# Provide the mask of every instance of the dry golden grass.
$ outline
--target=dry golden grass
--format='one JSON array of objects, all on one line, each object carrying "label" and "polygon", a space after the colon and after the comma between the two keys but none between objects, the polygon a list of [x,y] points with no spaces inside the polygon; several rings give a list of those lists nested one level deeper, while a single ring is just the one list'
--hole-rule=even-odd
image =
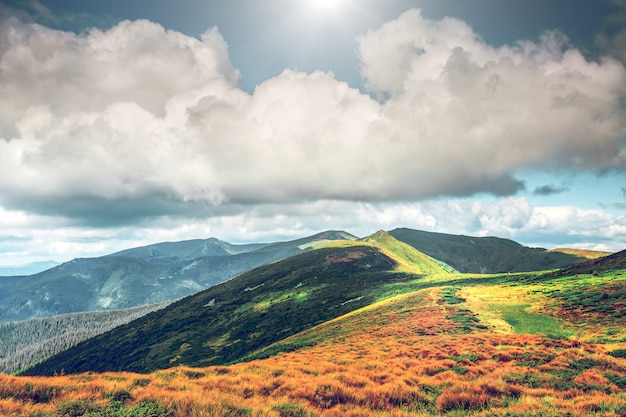
[{"label": "dry golden grass", "polygon": [[611,252],[599,251],[583,249],[569,248],[557,248],[550,251],[553,252],[559,252],[578,256],[590,259],[597,259],[611,254]]},{"label": "dry golden grass", "polygon": [[479,416],[570,415],[576,417],[597,415],[622,416],[626,414],[626,360],[609,356],[603,346],[564,339],[548,339],[537,335],[515,334],[475,328],[470,331],[456,319],[460,308],[441,303],[437,290],[427,290],[389,300],[321,325],[292,339],[315,341],[312,346],[271,358],[233,365],[197,369],[178,367],[145,375],[126,373],[66,375],[47,378],[0,376],[0,415],[9,417],[28,416],[58,416],[72,404],[81,404],[102,416],[114,416],[145,404],[160,404],[161,415],[206,417],[211,416],[381,416],[474,415]]}]

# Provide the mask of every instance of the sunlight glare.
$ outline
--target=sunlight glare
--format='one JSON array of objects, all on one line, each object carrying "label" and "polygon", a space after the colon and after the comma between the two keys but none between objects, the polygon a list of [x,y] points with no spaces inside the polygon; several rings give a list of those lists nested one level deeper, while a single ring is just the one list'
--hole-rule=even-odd
[{"label": "sunlight glare", "polygon": [[334,12],[338,11],[341,7],[343,0],[309,0],[310,5],[317,11],[329,13],[330,12]]}]

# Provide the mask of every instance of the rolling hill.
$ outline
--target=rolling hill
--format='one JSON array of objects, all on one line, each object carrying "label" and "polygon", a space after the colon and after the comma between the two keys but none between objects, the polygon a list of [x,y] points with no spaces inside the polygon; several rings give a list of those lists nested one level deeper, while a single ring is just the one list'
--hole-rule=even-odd
[{"label": "rolling hill", "polygon": [[567,267],[586,260],[587,258],[574,254],[552,251],[540,248],[529,248],[511,240],[495,237],[476,237],[429,232],[404,228],[398,228],[389,232],[393,237],[410,245],[422,252],[432,257],[448,264],[460,272],[467,273],[494,273],[523,272],[554,269]]},{"label": "rolling hill", "polygon": [[[101,336],[95,344],[89,341],[31,370],[32,374],[59,372],[55,377],[0,376],[0,414],[10,417],[27,416],[199,416],[320,417],[343,416],[450,416],[511,417],[567,415],[580,417],[625,415],[626,409],[626,252],[620,252],[574,270],[486,275],[451,273],[448,267],[381,232],[357,242],[336,242],[259,268]],[[124,372],[60,375],[80,369],[111,368],[110,362],[125,362]],[[139,374],[127,371],[131,369],[147,372],[151,366],[157,371]]]},{"label": "rolling hill", "polygon": [[611,254],[611,252],[584,249],[570,248],[556,248],[549,251],[554,252],[559,252],[573,255],[589,259],[595,259],[603,257]]},{"label": "rolling hill", "polygon": [[23,320],[36,317],[44,317],[82,311],[96,311],[129,308],[179,298],[199,291],[261,265],[291,256],[321,242],[338,239],[355,239],[350,234],[337,231],[327,231],[309,237],[291,241],[267,244],[233,245],[216,239],[196,240],[172,243],[164,243],[127,250],[103,257],[76,259],[35,275],[0,278],[0,322]]},{"label": "rolling hill", "polygon": [[[34,275],[0,278],[0,322],[23,320],[82,311],[96,311],[129,308],[183,297],[197,292],[259,266],[288,257],[331,240],[353,240],[357,238],[342,231],[327,231],[305,238],[284,242],[235,245],[214,238],[179,242],[167,242],[126,250],[98,258],[79,258]],[[501,273],[553,269],[571,266],[587,259],[573,254],[527,247],[506,239],[451,235],[407,229],[395,229],[388,234],[452,269],[467,273]]]},{"label": "rolling hill", "polygon": [[428,274],[451,275],[439,263],[394,239],[383,231],[362,241],[344,241],[295,255],[281,261],[266,265],[179,301],[166,308],[83,343],[33,367],[28,373],[54,374],[62,369],[67,372],[126,370],[145,372],[180,364],[199,366],[228,363],[240,360],[254,351],[310,327],[372,303],[392,291],[407,291],[410,286]]},{"label": "rolling hill", "polygon": [[572,276],[580,274],[596,274],[614,270],[619,270],[626,269],[626,249],[600,258],[594,258],[566,268],[557,271],[552,275],[561,276]]}]

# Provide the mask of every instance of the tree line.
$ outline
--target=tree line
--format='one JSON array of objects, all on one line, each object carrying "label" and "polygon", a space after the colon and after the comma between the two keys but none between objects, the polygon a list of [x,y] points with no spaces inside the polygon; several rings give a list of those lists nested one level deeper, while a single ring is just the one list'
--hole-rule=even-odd
[{"label": "tree line", "polygon": [[165,307],[173,301],[164,302],[126,309],[106,311],[86,312],[73,313],[56,316],[19,321],[0,323],[0,373],[13,374],[37,362],[70,348],[83,341],[106,332],[114,328],[128,323],[147,314]]}]

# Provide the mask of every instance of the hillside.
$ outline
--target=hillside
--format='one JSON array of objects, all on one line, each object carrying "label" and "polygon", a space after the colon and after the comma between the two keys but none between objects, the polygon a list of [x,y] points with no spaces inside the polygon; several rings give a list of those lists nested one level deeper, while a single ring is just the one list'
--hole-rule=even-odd
[{"label": "hillside", "polygon": [[[179,242],[167,242],[126,250],[102,257],[76,259],[35,275],[0,278],[0,322],[21,320],[76,312],[121,309],[183,297],[207,288],[259,266],[279,260],[331,241],[354,240],[354,236],[342,231],[327,231],[305,238],[284,242],[235,245],[214,238]],[[586,259],[572,254],[526,247],[507,239],[470,237],[427,232],[408,229],[397,229],[388,233],[397,240],[406,243],[437,262],[447,270],[469,273],[501,273],[553,269],[571,266]]]},{"label": "hillside", "polygon": [[179,298],[195,293],[261,265],[285,258],[305,250],[309,246],[335,239],[349,239],[354,237],[344,232],[328,231],[297,240],[268,244],[234,245],[216,239],[198,240],[158,244],[124,251],[103,257],[76,259],[35,275],[0,278],[0,322],[22,320],[37,317],[44,317],[82,311],[96,311],[129,308]]},{"label": "hillside", "polygon": [[610,255],[585,261],[573,266],[556,271],[553,275],[559,276],[563,276],[583,274],[596,274],[614,270],[626,269],[626,250],[623,250]]},{"label": "hillside", "polygon": [[550,251],[540,248],[529,248],[511,240],[494,237],[474,237],[421,231],[404,228],[397,228],[388,233],[395,238],[412,246],[422,252],[451,266],[460,272],[467,273],[493,273],[524,272],[554,269],[568,267],[586,260],[587,258],[568,253]]},{"label": "hillside", "polygon": [[96,312],[82,312],[50,317],[32,319],[23,321],[0,323],[0,373],[14,373],[30,365],[67,349],[79,343],[169,305],[171,301],[126,309]]},{"label": "hillside", "polygon": [[[528,416],[622,416],[626,411],[626,314],[622,314],[626,296],[626,269],[612,269],[610,265],[621,265],[626,255],[622,253],[595,266],[595,274],[552,276],[538,273],[497,275],[489,277],[457,274],[440,276],[424,288],[422,276],[413,280],[414,290],[371,302],[254,351],[244,359],[252,361],[225,366],[194,368],[178,366],[148,374],[118,373],[42,377],[0,377],[0,414],[9,417],[44,415],[52,417],[88,415],[92,417],[127,416],[256,416],[271,417],[392,416],[396,417],[425,416],[523,417]],[[393,245],[377,245],[384,237],[360,246],[321,249],[297,256],[303,262],[313,253],[327,255],[322,258],[330,267],[372,258],[354,254],[379,247],[378,255]],[[605,295],[601,302],[588,302],[583,298]],[[360,263],[352,270],[362,272],[366,264]]]},{"label": "hillside", "polygon": [[570,248],[556,248],[549,251],[554,252],[559,252],[573,255],[589,259],[595,259],[603,257],[611,254],[611,252],[584,249]]},{"label": "hillside", "polygon": [[[125,370],[144,372],[180,364],[199,366],[228,363],[240,360],[251,352],[315,325],[372,303],[389,293],[407,291],[428,273],[449,274],[437,263],[404,244],[405,253],[394,252],[398,262],[385,254],[393,238],[384,234],[385,244],[378,243],[375,237],[365,242],[344,241],[339,244],[311,250],[259,268],[182,300],[166,308],[84,343],[28,370],[32,374],[52,374],[62,369],[66,372]],[[406,272],[400,267],[423,271],[423,275]]]}]

